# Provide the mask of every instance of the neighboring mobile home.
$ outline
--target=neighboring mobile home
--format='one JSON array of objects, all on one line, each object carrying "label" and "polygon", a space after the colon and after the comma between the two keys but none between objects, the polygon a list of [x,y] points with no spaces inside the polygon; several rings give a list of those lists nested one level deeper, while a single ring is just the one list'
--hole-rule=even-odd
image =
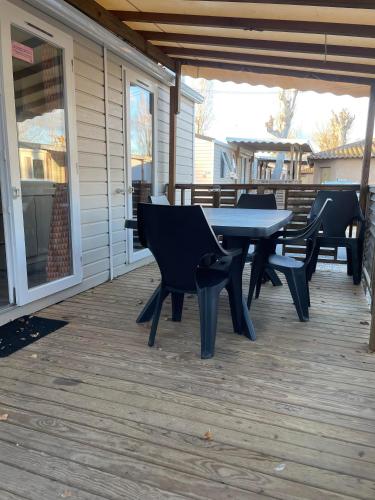
[{"label": "neighboring mobile home", "polygon": [[[50,304],[124,273],[149,255],[146,250],[140,249],[136,236],[124,229],[125,220],[134,214],[137,200],[146,198],[150,192],[162,193],[168,180],[169,119],[169,87],[173,82],[172,74],[61,0],[16,0],[11,2],[0,0],[1,54],[0,78],[1,100],[0,144],[2,216],[0,222],[0,324]],[[181,108],[177,124],[177,182],[193,182],[194,106],[202,97],[183,84]]]},{"label": "neighboring mobile home", "polygon": [[[313,183],[326,183],[330,182],[341,183],[354,183],[359,184],[361,180],[362,165],[364,148],[364,141],[357,141],[332,149],[318,152],[309,156],[309,164],[314,168]],[[370,168],[370,173],[369,184],[375,183],[375,168]],[[375,166],[375,139],[372,146],[371,166]]]},{"label": "neighboring mobile home", "polygon": [[194,147],[195,147],[194,155],[195,159],[194,178],[195,183],[219,184],[226,183],[246,183],[251,181],[251,167],[253,155],[229,144],[207,136],[196,134]]}]

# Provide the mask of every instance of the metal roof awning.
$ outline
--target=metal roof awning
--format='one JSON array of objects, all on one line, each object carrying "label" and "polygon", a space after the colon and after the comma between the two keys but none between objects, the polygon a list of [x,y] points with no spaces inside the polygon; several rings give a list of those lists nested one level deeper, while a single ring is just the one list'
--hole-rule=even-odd
[{"label": "metal roof awning", "polygon": [[[309,159],[316,160],[341,159],[358,158],[362,158],[364,153],[365,142],[363,139],[362,141],[358,141],[327,150],[321,151],[313,154],[309,156]],[[372,145],[371,153],[371,157],[375,157],[375,140],[373,140]]]},{"label": "metal roof awning", "polygon": [[375,75],[375,2],[368,0],[307,0],[303,2],[295,0],[259,0],[251,2],[242,0],[108,0],[67,0],[83,11],[173,72],[178,64],[182,65],[183,75],[273,87],[291,88],[338,94],[347,94],[358,97],[369,95],[369,86],[373,83]]},{"label": "metal roof awning", "polygon": [[264,151],[271,152],[269,151],[289,152],[293,148],[304,153],[311,153],[312,149],[309,143],[305,141],[297,139],[263,139],[241,138],[234,138],[228,137],[226,141],[230,144],[236,144],[242,148],[247,149],[253,151]]}]

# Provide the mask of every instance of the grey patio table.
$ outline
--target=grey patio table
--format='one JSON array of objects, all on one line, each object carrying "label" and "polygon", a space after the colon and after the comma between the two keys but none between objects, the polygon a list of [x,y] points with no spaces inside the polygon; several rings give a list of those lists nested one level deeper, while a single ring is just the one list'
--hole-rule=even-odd
[{"label": "grey patio table", "polygon": [[[293,213],[288,210],[264,210],[229,208],[209,208],[203,207],[204,212],[210,225],[216,234],[224,236],[228,244],[232,247],[241,248],[242,252],[242,258],[236,273],[236,282],[238,289],[242,292],[242,276],[250,240],[257,239],[261,240],[268,238],[287,224],[292,219]],[[242,333],[247,337],[252,340],[256,339],[255,331],[251,320],[245,298],[242,295]],[[137,323],[147,322],[152,319],[154,308],[159,289],[158,287],[152,295],[142,310],[137,319]],[[134,220],[127,220],[125,226],[128,228],[137,229],[137,222]]]}]

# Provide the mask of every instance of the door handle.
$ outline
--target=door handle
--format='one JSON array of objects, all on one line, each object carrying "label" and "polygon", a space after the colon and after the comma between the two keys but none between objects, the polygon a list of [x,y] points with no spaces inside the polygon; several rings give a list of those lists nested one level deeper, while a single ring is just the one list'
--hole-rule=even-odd
[{"label": "door handle", "polygon": [[133,186],[129,186],[127,190],[129,194],[133,194],[134,192],[134,188]]},{"label": "door handle", "polygon": [[12,195],[13,199],[17,199],[17,198],[21,197],[21,189],[16,187],[12,187]]}]

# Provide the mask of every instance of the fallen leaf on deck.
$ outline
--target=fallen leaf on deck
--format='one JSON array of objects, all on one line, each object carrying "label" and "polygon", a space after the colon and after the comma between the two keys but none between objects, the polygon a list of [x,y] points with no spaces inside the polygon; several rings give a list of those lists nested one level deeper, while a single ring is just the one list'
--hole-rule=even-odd
[{"label": "fallen leaf on deck", "polygon": [[203,439],[207,441],[212,441],[213,439],[213,433],[209,430],[203,435]]},{"label": "fallen leaf on deck", "polygon": [[4,414],[0,414],[0,421],[7,421],[8,419],[8,414],[6,413]]},{"label": "fallen leaf on deck", "polygon": [[37,359],[35,358],[37,358],[37,354],[31,354],[31,358]]},{"label": "fallen leaf on deck", "polygon": [[61,497],[63,498],[67,498],[72,497],[72,492],[68,490],[66,490],[62,493]]},{"label": "fallen leaf on deck", "polygon": [[286,468],[286,464],[285,463],[281,463],[277,465],[274,470],[277,472],[281,472],[282,471]]}]

